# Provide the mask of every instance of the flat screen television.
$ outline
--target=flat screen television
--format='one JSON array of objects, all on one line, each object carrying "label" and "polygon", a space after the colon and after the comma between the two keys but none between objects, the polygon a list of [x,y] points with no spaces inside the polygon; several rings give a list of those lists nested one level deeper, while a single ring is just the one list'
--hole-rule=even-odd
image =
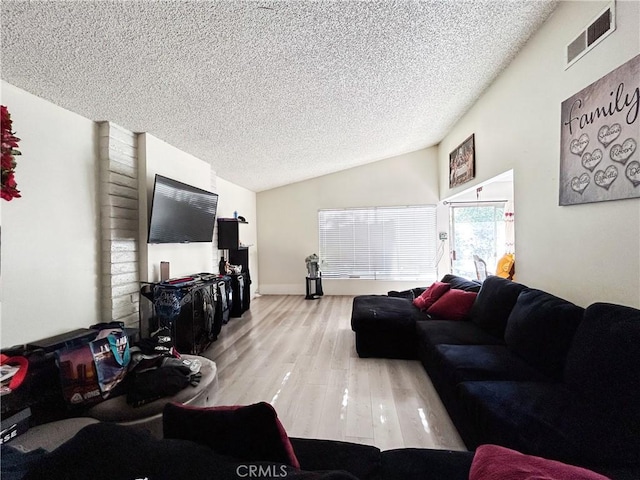
[{"label": "flat screen television", "polygon": [[148,232],[148,243],[175,243],[212,242],[218,201],[218,195],[214,193],[156,174],[154,184]]}]

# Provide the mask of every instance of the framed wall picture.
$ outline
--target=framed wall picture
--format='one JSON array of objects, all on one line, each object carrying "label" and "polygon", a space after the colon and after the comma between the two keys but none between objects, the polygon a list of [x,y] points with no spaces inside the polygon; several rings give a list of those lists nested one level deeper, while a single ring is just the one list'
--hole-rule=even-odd
[{"label": "framed wall picture", "polygon": [[449,184],[450,188],[456,187],[469,181],[475,177],[475,144],[474,133],[463,142],[450,153],[450,176],[450,180]]},{"label": "framed wall picture", "polygon": [[638,146],[640,139],[640,54],[625,63],[561,103],[561,135],[560,158],[559,204],[563,206],[640,197],[640,158]]}]

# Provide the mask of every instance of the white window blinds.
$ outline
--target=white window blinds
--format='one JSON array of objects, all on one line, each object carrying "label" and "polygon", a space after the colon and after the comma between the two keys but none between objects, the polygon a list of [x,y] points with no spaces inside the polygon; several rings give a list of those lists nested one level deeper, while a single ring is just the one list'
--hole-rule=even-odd
[{"label": "white window blinds", "polygon": [[322,273],[325,278],[354,278],[384,280],[412,280],[431,281],[436,280],[436,205],[419,206],[385,207],[320,210],[318,214],[319,226],[319,251]]}]

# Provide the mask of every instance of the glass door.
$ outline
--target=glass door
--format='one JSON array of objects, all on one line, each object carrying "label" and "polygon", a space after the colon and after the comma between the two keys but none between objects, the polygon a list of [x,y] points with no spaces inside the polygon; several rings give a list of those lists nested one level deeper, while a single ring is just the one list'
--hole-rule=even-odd
[{"label": "glass door", "polygon": [[488,274],[493,274],[496,270],[497,261],[504,251],[505,239],[505,222],[504,218],[505,202],[478,203],[474,203],[455,205],[450,205],[451,270],[453,274],[472,279],[477,278],[473,256],[476,255],[486,262]]}]

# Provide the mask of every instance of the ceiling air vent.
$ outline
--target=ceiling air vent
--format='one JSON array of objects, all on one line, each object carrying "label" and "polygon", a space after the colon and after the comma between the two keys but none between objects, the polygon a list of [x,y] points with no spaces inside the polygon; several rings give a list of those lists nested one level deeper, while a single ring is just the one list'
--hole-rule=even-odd
[{"label": "ceiling air vent", "polygon": [[611,2],[608,6],[593,19],[576,37],[566,48],[566,69],[572,65],[615,30],[615,2]]}]

